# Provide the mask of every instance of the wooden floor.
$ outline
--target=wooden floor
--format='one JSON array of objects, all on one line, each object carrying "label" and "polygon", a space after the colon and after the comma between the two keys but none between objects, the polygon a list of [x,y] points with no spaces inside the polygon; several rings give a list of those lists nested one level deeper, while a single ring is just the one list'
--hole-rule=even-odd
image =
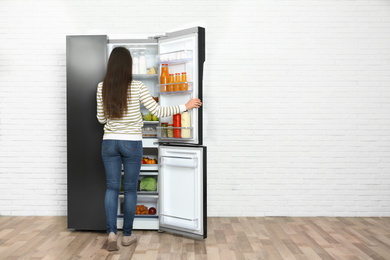
[{"label": "wooden floor", "polygon": [[213,260],[244,259],[306,259],[310,260],[321,259],[390,259],[390,218],[336,218],[320,217],[316,218],[286,217],[258,217],[254,218],[238,217],[227,218],[213,217],[208,218],[208,238],[203,241],[194,240],[155,231],[134,231],[139,240],[137,244],[129,247],[122,247],[118,252],[109,252],[105,250],[107,235],[102,232],[87,232],[69,231],[66,227],[66,217],[0,217],[0,260],[23,259],[161,259],[209,259]]}]

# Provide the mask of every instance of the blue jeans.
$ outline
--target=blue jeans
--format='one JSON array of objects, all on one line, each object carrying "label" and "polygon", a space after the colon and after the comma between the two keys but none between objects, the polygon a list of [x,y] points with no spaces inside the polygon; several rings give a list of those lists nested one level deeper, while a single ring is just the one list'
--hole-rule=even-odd
[{"label": "blue jeans", "polygon": [[104,164],[106,175],[106,180],[107,188],[105,196],[105,207],[107,222],[107,233],[113,232],[117,234],[117,222],[118,200],[121,184],[121,179],[122,165],[123,163],[124,175],[124,184],[123,182],[124,195],[123,216],[124,214],[123,235],[126,236],[130,236],[132,232],[134,218],[136,209],[137,199],[137,188],[143,152],[142,141],[107,140],[103,140],[102,145],[102,157]]}]

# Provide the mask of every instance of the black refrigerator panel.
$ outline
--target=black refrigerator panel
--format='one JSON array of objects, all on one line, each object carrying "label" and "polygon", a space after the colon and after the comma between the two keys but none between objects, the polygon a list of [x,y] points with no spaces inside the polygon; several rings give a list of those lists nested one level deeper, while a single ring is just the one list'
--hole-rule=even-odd
[{"label": "black refrigerator panel", "polygon": [[100,152],[103,133],[103,126],[97,121],[96,114],[96,94],[97,84],[103,80],[105,74],[107,61],[107,36],[67,36],[66,41],[67,94],[67,164],[68,228],[79,230],[106,230],[106,222],[104,206],[105,187],[106,189],[104,168]]}]

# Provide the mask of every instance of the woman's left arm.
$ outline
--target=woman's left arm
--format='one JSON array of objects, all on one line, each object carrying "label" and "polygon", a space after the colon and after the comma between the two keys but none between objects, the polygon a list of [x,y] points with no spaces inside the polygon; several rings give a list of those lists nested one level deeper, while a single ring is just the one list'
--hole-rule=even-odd
[{"label": "woman's left arm", "polygon": [[98,87],[97,88],[97,92],[96,96],[97,102],[97,118],[99,122],[99,123],[104,124],[108,121],[107,120],[104,114],[103,104],[102,91],[102,83],[99,83]]}]

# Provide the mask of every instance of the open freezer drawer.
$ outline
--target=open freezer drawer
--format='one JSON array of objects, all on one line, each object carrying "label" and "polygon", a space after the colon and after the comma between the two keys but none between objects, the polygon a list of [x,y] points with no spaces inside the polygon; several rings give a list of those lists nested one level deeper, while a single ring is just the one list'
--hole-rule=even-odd
[{"label": "open freezer drawer", "polygon": [[207,207],[206,158],[207,154],[206,147],[200,146],[185,146],[163,145],[159,147],[159,160],[160,164],[159,179],[159,230],[178,234],[193,238],[203,239],[207,237]]}]

